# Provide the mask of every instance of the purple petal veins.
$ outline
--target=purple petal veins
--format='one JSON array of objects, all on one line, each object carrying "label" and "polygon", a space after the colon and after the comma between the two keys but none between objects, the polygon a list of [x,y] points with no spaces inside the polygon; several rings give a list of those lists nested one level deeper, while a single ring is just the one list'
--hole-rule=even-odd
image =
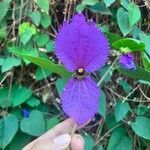
[{"label": "purple petal veins", "polygon": [[62,61],[65,66],[69,71],[73,72],[79,68],[84,68],[86,72],[91,72],[95,71],[101,67],[105,64],[108,57],[109,51],[109,46],[106,38],[102,32],[98,29],[94,23],[95,22],[86,22],[85,18],[83,14],[78,14],[73,17],[71,23],[65,21],[59,32],[57,36],[55,45],[56,49],[56,54],[58,58]]},{"label": "purple petal veins", "polygon": [[70,117],[72,117],[76,120],[79,125],[83,124],[90,120],[95,114],[98,110],[98,105],[100,93],[100,91],[96,84],[91,78],[92,77],[87,77],[79,81],[77,78],[71,78],[65,87],[65,88],[61,96],[62,104],[63,109],[66,114]]},{"label": "purple petal veins", "polygon": [[130,53],[126,53],[128,54],[121,54],[119,60],[120,65],[124,68],[130,70],[135,70],[136,68],[136,66],[134,62],[134,56]]}]

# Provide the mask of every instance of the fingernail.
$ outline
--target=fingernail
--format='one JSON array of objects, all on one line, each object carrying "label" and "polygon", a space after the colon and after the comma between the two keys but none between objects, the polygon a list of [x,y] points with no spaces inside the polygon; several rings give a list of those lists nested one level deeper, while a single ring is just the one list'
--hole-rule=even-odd
[{"label": "fingernail", "polygon": [[69,147],[69,145],[71,141],[71,136],[68,134],[63,134],[65,135],[61,135],[59,136],[54,139],[53,140],[55,144],[59,149],[59,147],[62,148],[66,148],[68,145]]},{"label": "fingernail", "polygon": [[84,140],[82,136],[77,134],[75,134],[74,137],[76,140],[79,140],[83,142],[84,144]]}]

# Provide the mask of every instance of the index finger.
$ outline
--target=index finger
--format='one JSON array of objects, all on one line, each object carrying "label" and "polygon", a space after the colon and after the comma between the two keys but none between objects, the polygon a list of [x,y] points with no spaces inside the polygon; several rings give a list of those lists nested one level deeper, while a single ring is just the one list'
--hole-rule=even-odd
[{"label": "index finger", "polygon": [[33,141],[23,148],[23,150],[29,150],[37,141],[47,139],[52,139],[60,135],[68,133],[69,134],[71,133],[73,129],[76,124],[74,120],[75,119],[70,118],[57,125],[52,129],[48,131],[38,138]]}]

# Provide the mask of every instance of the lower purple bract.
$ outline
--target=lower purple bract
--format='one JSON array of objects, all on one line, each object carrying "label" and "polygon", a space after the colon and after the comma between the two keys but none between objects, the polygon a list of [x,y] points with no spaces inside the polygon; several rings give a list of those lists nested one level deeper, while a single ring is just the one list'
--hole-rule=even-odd
[{"label": "lower purple bract", "polygon": [[69,81],[65,87],[64,91],[62,94],[62,105],[64,112],[66,112],[69,116],[74,117],[74,119],[78,122],[79,126],[81,124],[83,124],[92,118],[95,113],[97,113],[98,109],[98,104],[100,93],[100,91],[98,87],[95,82],[90,78],[92,77],[87,77],[81,80],[78,80],[78,79],[74,77]]},{"label": "lower purple bract", "polygon": [[126,53],[128,54],[121,54],[119,60],[120,65],[124,68],[128,70],[136,70],[136,66],[134,62],[134,56],[130,53]]}]

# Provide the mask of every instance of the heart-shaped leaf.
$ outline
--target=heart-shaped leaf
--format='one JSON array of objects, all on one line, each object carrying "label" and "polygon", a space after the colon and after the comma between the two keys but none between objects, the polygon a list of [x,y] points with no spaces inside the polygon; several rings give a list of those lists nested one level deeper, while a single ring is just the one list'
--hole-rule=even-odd
[{"label": "heart-shaped leaf", "polygon": [[1,148],[3,149],[9,144],[15,135],[18,129],[18,121],[15,115],[8,115],[8,116],[0,120],[0,150]]},{"label": "heart-shaped leaf", "polygon": [[39,136],[45,132],[45,122],[44,118],[43,113],[37,110],[33,110],[33,112],[32,110],[29,116],[29,118],[25,118],[21,120],[20,127],[22,131],[30,135],[35,136]]},{"label": "heart-shaped leaf", "polygon": [[131,126],[133,130],[137,135],[146,139],[149,139],[150,141],[150,126],[149,128],[150,124],[150,118],[144,117],[145,116],[140,116],[136,118],[135,122],[133,122],[132,121]]},{"label": "heart-shaped leaf", "polygon": [[130,27],[129,18],[128,12],[123,8],[119,8],[117,12],[117,21],[120,29],[124,36],[125,36],[131,31],[133,27]]}]

